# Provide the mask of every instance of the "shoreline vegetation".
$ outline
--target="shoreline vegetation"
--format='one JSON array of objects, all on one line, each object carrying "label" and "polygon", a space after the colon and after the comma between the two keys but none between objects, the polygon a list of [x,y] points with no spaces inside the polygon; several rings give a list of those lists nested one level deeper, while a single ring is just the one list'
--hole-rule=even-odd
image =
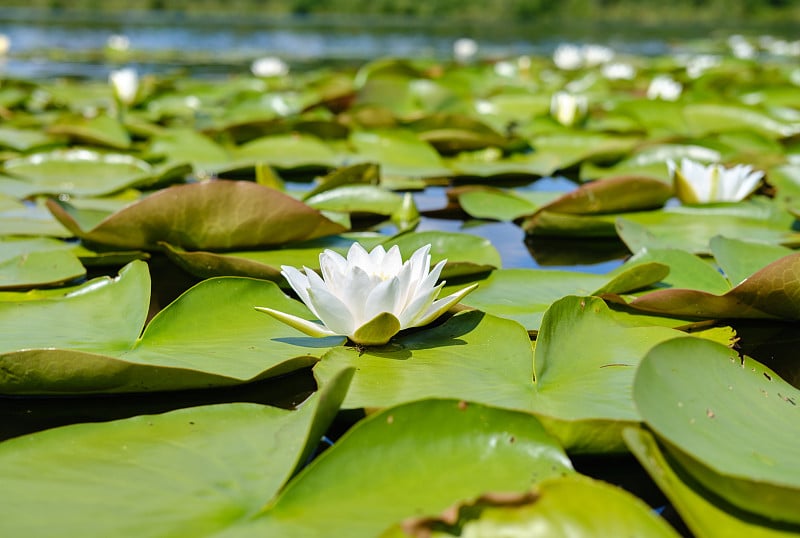
[{"label": "shoreline vegetation", "polygon": [[311,24],[354,25],[376,18],[386,25],[422,24],[434,27],[451,25],[472,27],[476,31],[487,25],[541,25],[557,23],[569,26],[593,24],[632,24],[655,27],[684,23],[721,25],[764,24],[790,26],[800,22],[800,0],[682,0],[666,3],[650,0],[565,0],[558,2],[543,0],[497,0],[488,11],[485,3],[474,0],[440,0],[425,3],[408,0],[92,0],[6,0],[0,10],[0,20],[40,20],[44,22],[78,23],[119,17],[130,25],[139,22],[151,24],[158,18],[168,25],[177,22],[202,22],[211,17],[226,23],[261,24],[279,19]]}]

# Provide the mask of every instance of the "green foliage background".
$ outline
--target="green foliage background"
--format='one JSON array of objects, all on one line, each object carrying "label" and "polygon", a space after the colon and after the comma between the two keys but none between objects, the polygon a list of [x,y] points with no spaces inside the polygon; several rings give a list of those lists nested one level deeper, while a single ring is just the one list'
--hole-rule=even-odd
[{"label": "green foliage background", "polygon": [[3,2],[3,8],[31,8],[47,10],[74,11],[105,13],[124,11],[173,11],[191,15],[197,14],[256,15],[269,16],[304,15],[379,16],[483,23],[502,22],[526,23],[547,20],[581,21],[626,20],[652,24],[667,20],[704,21],[800,21],[800,0],[678,0],[674,2],[662,2],[654,0],[494,0],[489,8],[487,2],[476,0],[438,0],[427,2],[412,0],[7,0]]}]

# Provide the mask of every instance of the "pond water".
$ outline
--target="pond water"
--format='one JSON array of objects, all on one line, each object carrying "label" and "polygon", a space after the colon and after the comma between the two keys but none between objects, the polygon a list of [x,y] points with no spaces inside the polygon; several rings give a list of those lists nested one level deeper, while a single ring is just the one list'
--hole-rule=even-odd
[{"label": "pond water", "polygon": [[557,26],[532,23],[512,26],[447,25],[403,19],[370,19],[297,17],[275,18],[244,16],[189,17],[177,12],[150,12],[98,16],[92,13],[77,13],[0,7],[0,30],[12,41],[12,53],[0,67],[5,74],[21,77],[47,77],[73,75],[106,77],[108,66],[102,58],[88,56],[77,62],[71,53],[103,50],[110,35],[119,34],[128,36],[132,50],[161,53],[161,61],[140,66],[145,71],[189,67],[193,74],[214,74],[248,67],[250,59],[265,55],[277,55],[296,65],[338,62],[361,62],[378,56],[451,58],[454,39],[464,36],[474,38],[479,44],[479,57],[494,58],[521,55],[549,55],[564,41],[602,43],[618,52],[649,56],[665,54],[690,45],[697,38],[723,37],[732,33],[764,34],[793,36],[793,28],[779,26],[739,28],[684,25],[637,26],[628,24],[604,24]]}]

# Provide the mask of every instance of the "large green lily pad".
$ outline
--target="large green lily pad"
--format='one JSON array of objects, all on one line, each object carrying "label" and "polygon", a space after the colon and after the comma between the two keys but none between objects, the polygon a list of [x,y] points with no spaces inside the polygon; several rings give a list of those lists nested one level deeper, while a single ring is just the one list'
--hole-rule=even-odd
[{"label": "large green lily pad", "polygon": [[[642,210],[661,207],[672,195],[671,187],[660,181],[646,177],[628,176],[620,176],[586,183],[572,192],[567,193],[540,209],[547,212],[583,215],[590,215]],[[523,222],[523,229],[535,228],[535,215]]]},{"label": "large green lily pad", "polygon": [[782,257],[756,272],[726,293],[717,295],[704,291],[692,289],[668,289],[652,291],[631,301],[627,305],[642,311],[694,318],[758,318],[800,320],[800,252]]},{"label": "large green lily pad", "polygon": [[452,172],[444,166],[440,156],[431,145],[417,137],[413,132],[398,131],[356,131],[351,134],[349,141],[355,149],[356,158],[360,160],[380,163],[383,174],[390,176],[429,177],[449,176]]},{"label": "large green lily pad", "polygon": [[274,283],[252,279],[228,278],[206,280],[189,290],[154,317],[142,333],[148,309],[150,283],[146,263],[137,260],[125,267],[116,279],[102,278],[91,281],[62,295],[35,293],[28,299],[13,295],[0,302],[0,318],[5,329],[0,337],[0,394],[48,394],[53,395],[170,390],[233,385],[282,374],[313,364],[329,347],[343,343],[343,338],[311,339],[255,311],[254,306],[266,304],[300,316],[309,314],[302,306],[286,297]]},{"label": "large green lily pad", "polygon": [[729,503],[721,502],[689,477],[661,449],[652,434],[642,429],[626,428],[623,434],[629,448],[679,513],[682,519],[693,534],[699,538],[715,538],[719,536],[746,536],[756,538],[795,538],[800,535],[800,526],[792,527],[733,508]]},{"label": "large green lily pad", "polygon": [[227,250],[238,248],[273,246],[343,232],[342,227],[326,218],[317,211],[281,192],[247,181],[208,181],[192,184],[175,186],[161,190],[109,216],[88,230],[71,216],[67,207],[54,201],[48,202],[48,207],[60,222],[74,234],[85,241],[117,248],[150,250],[157,249],[160,241],[191,250],[212,249]]},{"label": "large green lily pad", "polygon": [[75,142],[109,147],[116,149],[128,149],[131,145],[130,135],[120,121],[105,114],[88,118],[78,115],[66,115],[51,125],[46,131],[51,134],[67,136]]},{"label": "large green lily pad", "polygon": [[[346,375],[294,411],[246,403],[235,403],[184,409],[159,415],[141,416],[109,423],[72,425],[0,443],[0,469],[7,487],[0,492],[0,515],[5,533],[18,536],[49,536],[58,535],[96,537],[119,536],[156,537],[170,535],[207,536],[255,514],[275,494],[315,446],[331,420],[346,389]],[[41,517],[41,509],[46,509],[48,517]]]},{"label": "large green lily pad", "polygon": [[446,258],[448,260],[440,276],[444,279],[473,275],[490,271],[500,265],[499,253],[488,240],[469,234],[446,232],[410,232],[391,238],[376,234],[350,234],[325,237],[270,250],[231,252],[223,254],[204,251],[185,251],[165,244],[167,254],[172,260],[192,274],[202,278],[227,275],[255,277],[275,281],[285,285],[279,271],[282,264],[301,268],[305,266],[317,270],[319,266],[319,254],[325,249],[330,249],[344,255],[352,243],[358,241],[368,250],[382,243],[387,248],[397,244],[405,260],[417,249],[430,243],[432,265]]},{"label": "large green lily pad", "polygon": [[678,537],[677,533],[661,518],[639,499],[621,489],[606,483],[575,474],[543,481],[528,494],[489,493],[473,501],[448,508],[442,516],[435,518],[412,518],[381,535],[381,538],[421,537],[437,532],[452,536],[476,538],[494,538],[500,536],[569,536],[573,537],[626,536]]},{"label": "large green lily pad", "polygon": [[154,173],[152,167],[146,162],[125,154],[101,153],[85,149],[69,149],[35,154],[6,161],[3,166],[5,173],[30,184],[28,195],[35,194],[66,194],[78,196],[97,196],[119,191],[150,178]]},{"label": "large green lily pad", "polygon": [[28,288],[61,284],[76,279],[85,275],[86,271],[76,255],[70,250],[72,246],[57,240],[46,238],[34,238],[17,240],[0,240],[0,289]]},{"label": "large green lily pad", "polygon": [[746,202],[700,206],[683,206],[673,207],[660,211],[620,214],[616,220],[616,232],[633,253],[645,248],[679,248],[700,254],[707,254],[711,252],[710,241],[717,236],[739,238],[771,244],[793,246],[800,244],[800,234],[793,230],[794,218],[779,206],[764,199],[757,198]]},{"label": "large green lily pad", "polygon": [[[300,537],[328,536],[373,537],[389,526],[410,516],[435,515],[456,502],[494,491],[522,493],[541,480],[571,473],[572,467],[562,450],[533,417],[526,414],[456,400],[426,400],[406,404],[377,413],[358,423],[338,442],[302,471],[260,515],[221,534],[225,537],[265,536]],[[482,472],[474,472],[478,463]]]},{"label": "large green lily pad", "polygon": [[662,264],[654,262],[641,264],[605,275],[572,271],[540,270],[536,269],[504,269],[495,271],[480,283],[479,287],[462,301],[465,305],[499,316],[515,320],[531,331],[538,331],[545,312],[552,303],[567,295],[599,295],[607,293],[625,293],[655,284],[667,275],[668,269]]},{"label": "large green lily pad", "polygon": [[232,152],[234,160],[242,165],[246,163],[264,163],[279,169],[330,168],[338,165],[340,160],[335,151],[327,144],[316,136],[295,133],[286,135],[274,135],[262,137],[244,144]]},{"label": "large green lily pad", "polygon": [[639,420],[632,399],[631,388],[636,367],[646,352],[657,343],[684,334],[671,328],[655,326],[646,319],[621,319],[598,298],[567,297],[555,302],[545,314],[536,344],[535,359],[531,356],[531,345],[526,331],[518,323],[475,311],[458,314],[440,325],[401,335],[385,346],[362,349],[336,347],[327,352],[314,369],[323,380],[333,375],[340,365],[349,365],[358,368],[344,404],[346,408],[381,408],[430,397],[458,398],[535,413],[569,450],[579,452],[619,451],[622,447],[620,428]]},{"label": "large green lily pad", "polygon": [[453,188],[448,193],[448,200],[456,200],[461,208],[472,217],[480,219],[491,219],[505,221],[512,221],[523,216],[533,214],[541,207],[551,202],[561,194],[557,192],[517,191],[503,190],[486,186],[477,186],[472,185]]},{"label": "large green lily pad", "polygon": [[800,524],[800,473],[796,464],[800,455],[800,423],[797,404],[800,399],[800,390],[788,384],[766,367],[723,346],[699,339],[687,338],[664,343],[651,350],[640,364],[634,385],[634,399],[644,421],[666,443],[665,448],[688,473],[706,488],[744,511],[754,512],[766,518]]}]

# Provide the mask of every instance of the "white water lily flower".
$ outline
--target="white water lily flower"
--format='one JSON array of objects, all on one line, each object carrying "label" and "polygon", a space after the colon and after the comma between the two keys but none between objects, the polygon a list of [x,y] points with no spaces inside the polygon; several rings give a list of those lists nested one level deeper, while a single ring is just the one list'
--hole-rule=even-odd
[{"label": "white water lily flower", "polygon": [[116,34],[109,36],[106,43],[106,47],[111,50],[118,52],[127,52],[130,48],[130,40],[127,36],[120,34]]},{"label": "white water lily flower", "polygon": [[631,80],[635,78],[636,72],[635,68],[630,64],[622,62],[617,62],[613,63],[609,63],[604,65],[601,71],[603,77],[609,80]]},{"label": "white water lily flower", "polygon": [[565,126],[571,126],[575,124],[585,116],[588,108],[588,101],[586,96],[573,94],[568,92],[560,91],[552,95],[550,110],[552,117],[561,124]]},{"label": "white water lily flower", "polygon": [[667,75],[658,75],[653,78],[647,89],[647,96],[649,100],[661,99],[667,101],[676,101],[681,95],[683,88],[682,84],[676,81]]},{"label": "white water lily flower", "polygon": [[251,71],[255,76],[267,78],[285,76],[289,73],[289,68],[288,64],[278,57],[270,56],[266,56],[253,61],[251,65]]},{"label": "white water lily flower", "polygon": [[302,301],[320,321],[322,325],[282,312],[264,307],[255,307],[260,311],[268,314],[308,335],[317,337],[343,335],[358,345],[382,345],[401,330],[425,325],[433,321],[477,287],[477,283],[441,299],[436,299],[444,283],[436,284],[446,260],[441,261],[430,271],[430,244],[419,248],[404,264],[398,247],[394,246],[387,251],[380,245],[368,253],[358,242],[349,248],[346,259],[334,251],[327,249],[319,256],[321,275],[304,266],[305,274],[294,267],[282,265],[282,274]]},{"label": "white water lily flower", "polygon": [[578,70],[583,64],[584,58],[580,47],[576,45],[568,43],[558,45],[553,54],[553,62],[560,70]]},{"label": "white water lily flower", "polygon": [[456,61],[460,63],[465,63],[473,60],[477,53],[479,47],[477,42],[473,39],[464,37],[466,38],[458,38],[453,44],[453,54]]},{"label": "white water lily flower", "polygon": [[138,74],[134,68],[125,68],[111,71],[109,75],[109,81],[113,89],[116,96],[121,103],[128,105],[133,103],[137,95],[139,83]]},{"label": "white water lily flower", "polygon": [[754,171],[750,165],[738,165],[727,169],[719,164],[706,165],[684,158],[679,169],[672,160],[667,162],[668,169],[673,180],[676,194],[682,202],[691,204],[721,202],[736,202],[741,201],[757,189],[764,174],[760,171]]},{"label": "white water lily flower", "polygon": [[11,47],[11,41],[9,37],[5,34],[0,34],[0,56],[6,55],[9,51]]}]

